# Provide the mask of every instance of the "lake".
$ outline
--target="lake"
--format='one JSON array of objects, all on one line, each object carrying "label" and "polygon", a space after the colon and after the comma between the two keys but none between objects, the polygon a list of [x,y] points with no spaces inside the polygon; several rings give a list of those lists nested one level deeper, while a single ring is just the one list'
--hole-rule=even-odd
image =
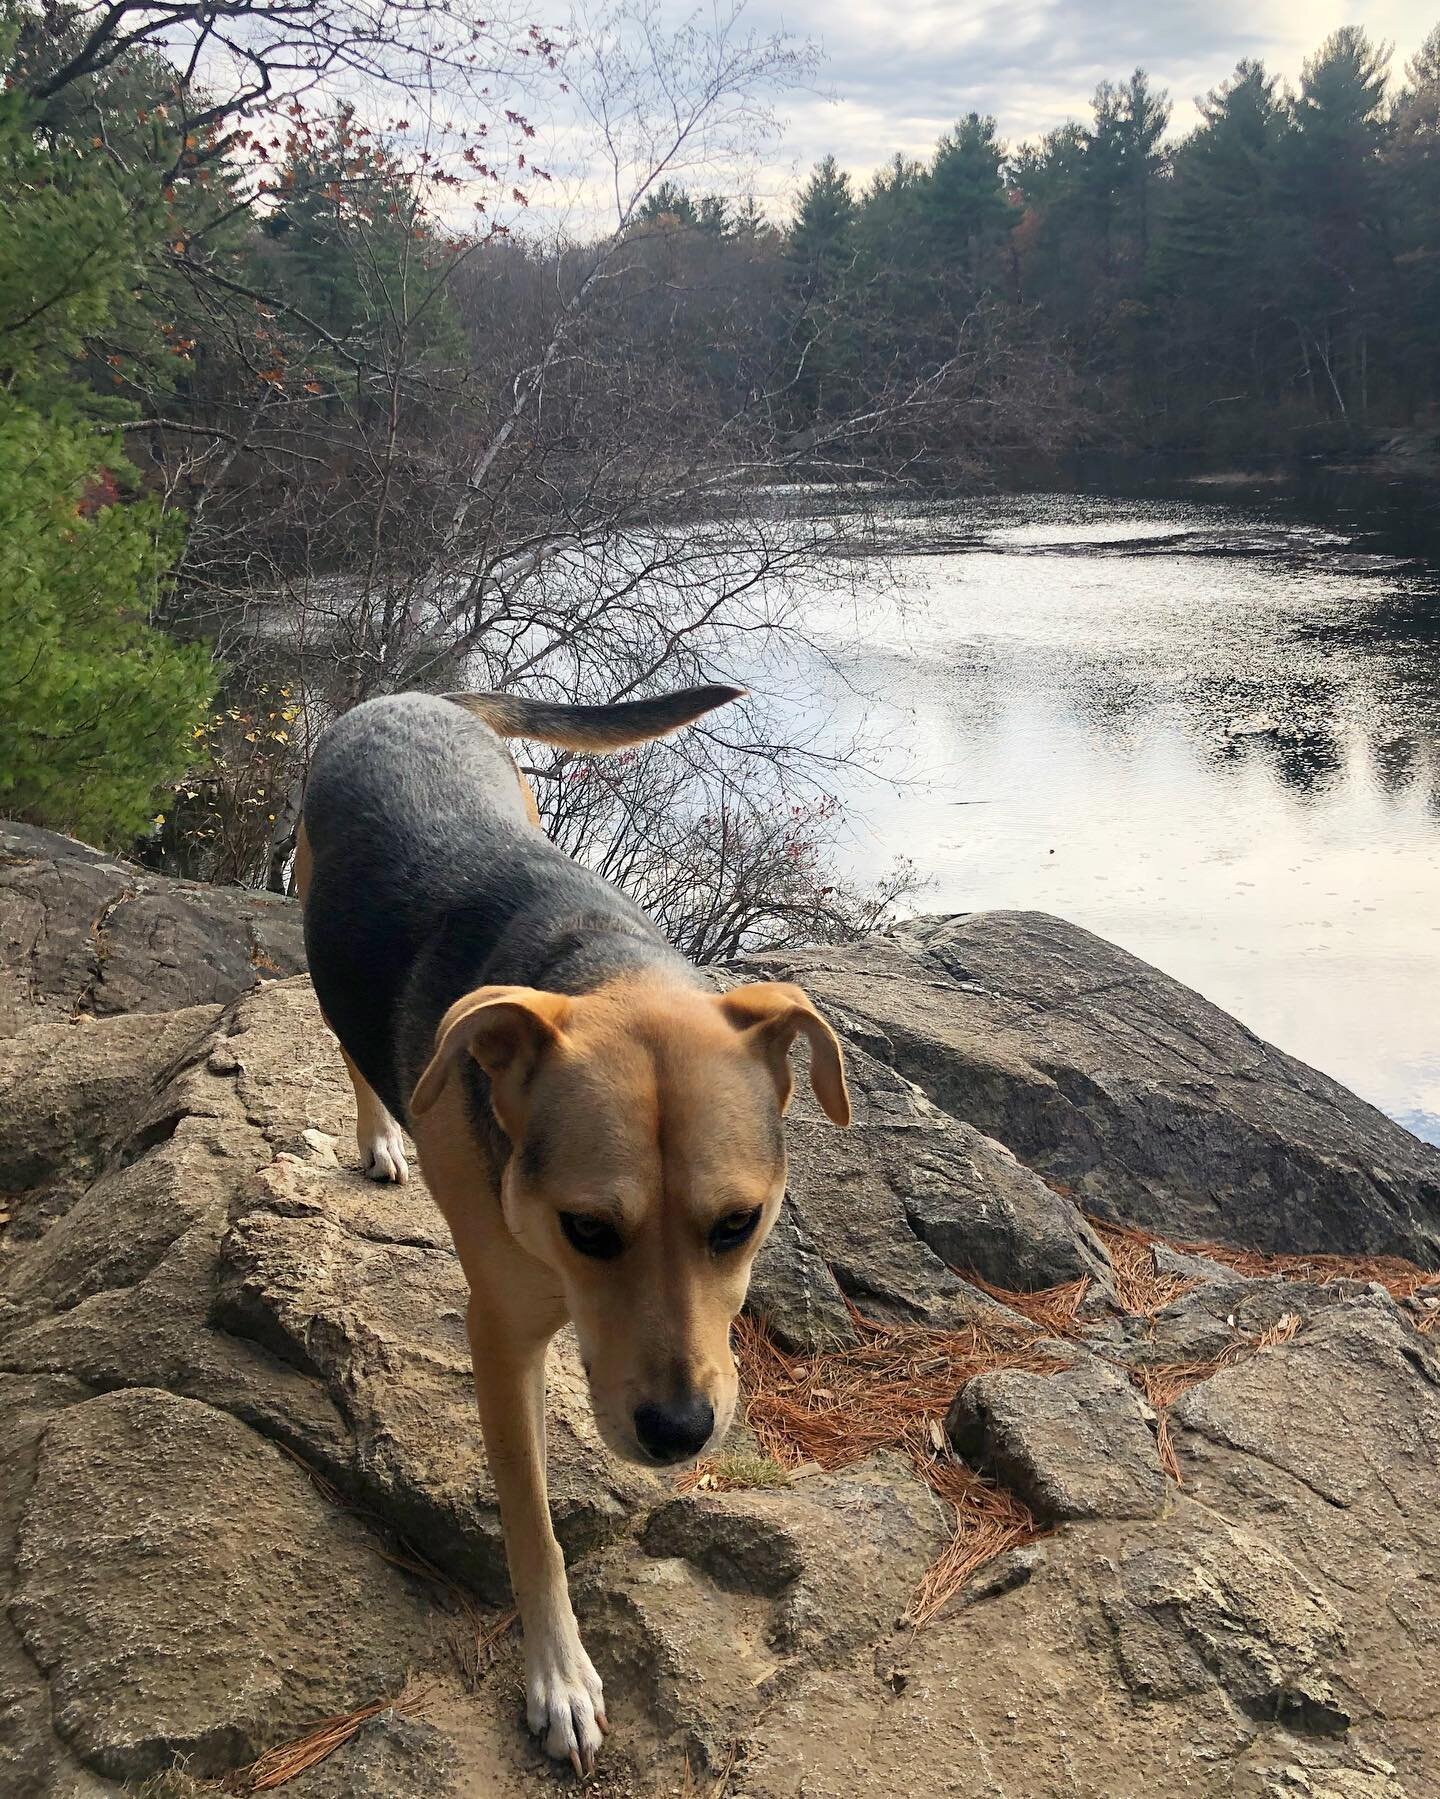
[{"label": "lake", "polygon": [[844,856],[853,873],[875,874],[905,854],[928,880],[920,911],[1038,907],[1106,936],[1197,989],[1266,1038],[1336,1077],[1421,1135],[1440,1142],[1440,552],[1428,503],[1375,487],[1309,496],[1260,485],[1240,491],[1195,486],[1131,495],[1036,492],[888,509],[881,526],[894,554],[883,563],[855,560],[851,593],[820,587],[807,599],[807,625],[824,654],[805,659],[797,680],[805,713],[888,739],[882,779],[847,773],[839,789],[853,816]]}]

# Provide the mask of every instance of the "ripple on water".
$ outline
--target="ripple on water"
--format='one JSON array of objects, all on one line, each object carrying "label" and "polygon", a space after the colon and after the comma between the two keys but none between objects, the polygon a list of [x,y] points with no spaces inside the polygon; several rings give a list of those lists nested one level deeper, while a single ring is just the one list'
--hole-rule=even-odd
[{"label": "ripple on water", "polygon": [[786,679],[794,709],[843,733],[862,724],[891,738],[883,782],[856,776],[845,787],[858,821],[847,854],[859,872],[876,872],[908,854],[931,879],[925,908],[1043,907],[1108,936],[1195,986],[1263,1035],[1341,1079],[1419,1133],[1440,1142],[1440,580],[1433,565],[1283,515],[1284,507],[1030,494],[894,516],[881,534],[905,550],[893,587],[857,560],[853,593],[816,589],[806,623],[840,665],[838,675],[817,658]]}]

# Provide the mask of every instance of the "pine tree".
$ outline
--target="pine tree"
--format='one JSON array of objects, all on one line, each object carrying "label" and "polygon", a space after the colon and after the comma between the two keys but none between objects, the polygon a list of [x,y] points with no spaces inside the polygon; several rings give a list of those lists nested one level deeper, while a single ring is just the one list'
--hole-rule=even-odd
[{"label": "pine tree", "polygon": [[21,404],[0,413],[0,639],[6,646],[6,673],[0,677],[0,811],[104,842],[121,842],[146,826],[159,788],[181,775],[190,758],[193,736],[215,686],[214,672],[203,646],[179,646],[147,623],[147,612],[157,605],[181,539],[179,520],[164,517],[155,501],[111,501],[125,464],[84,425],[59,422]]},{"label": "pine tree", "polygon": [[702,196],[696,220],[698,230],[707,236],[722,242],[730,241],[736,234],[737,227],[728,201],[721,195],[710,194]]},{"label": "pine tree", "polygon": [[972,295],[986,284],[986,260],[1015,221],[1002,176],[1004,149],[997,139],[995,118],[971,113],[940,141],[919,191],[920,213],[933,255],[954,272],[963,274]]},{"label": "pine tree", "polygon": [[388,345],[392,360],[401,353],[410,362],[457,359],[464,351],[447,286],[432,272],[447,250],[424,209],[424,183],[411,177],[358,119],[352,106],[343,106],[314,125],[302,116],[293,126],[279,183],[284,200],[269,222],[269,276],[284,296],[338,337]]},{"label": "pine tree", "polygon": [[1397,98],[1391,122],[1389,170],[1394,186],[1396,257],[1400,316],[1397,377],[1402,393],[1412,397],[1440,395],[1440,230],[1440,29],[1438,25],[1406,67],[1406,86]]},{"label": "pine tree", "polygon": [[1277,226],[1284,203],[1282,185],[1290,118],[1277,81],[1258,62],[1241,61],[1232,76],[1199,102],[1203,122],[1173,155],[1173,177],[1161,219],[1155,265],[1167,289],[1179,341],[1176,353],[1182,378],[1224,382],[1227,392],[1237,384],[1253,398],[1262,399],[1272,383],[1272,364],[1278,360],[1283,265],[1277,254]]},{"label": "pine tree", "polygon": [[836,289],[853,255],[853,230],[857,209],[849,175],[839,169],[834,156],[828,156],[815,168],[800,197],[797,215],[786,240],[786,255],[793,283],[807,296],[827,296]]},{"label": "pine tree", "polygon": [[641,203],[636,216],[641,224],[656,227],[694,229],[699,222],[699,215],[693,201],[687,192],[671,181],[665,180],[657,184]]},{"label": "pine tree", "polygon": [[82,354],[91,338],[133,307],[162,199],[130,187],[118,162],[38,131],[18,90],[0,92],[0,639],[6,650],[0,681],[0,812],[117,843],[144,826],[159,788],[182,772],[216,681],[204,648],[178,645],[149,624],[181,542],[180,521],[163,517],[156,501],[121,498],[131,474],[115,439],[92,422],[107,407],[83,382]]},{"label": "pine tree", "polygon": [[1390,205],[1382,158],[1387,134],[1385,99],[1388,50],[1374,45],[1360,28],[1346,26],[1332,34],[1305,66],[1293,110],[1295,128],[1288,140],[1287,172],[1288,280],[1286,300],[1297,325],[1306,379],[1312,391],[1348,421],[1368,408],[1372,336],[1393,298]]},{"label": "pine tree", "polygon": [[1241,61],[1230,80],[1215,88],[1199,104],[1203,123],[1175,152],[1171,202],[1166,215],[1166,259],[1185,268],[1190,279],[1204,278],[1229,290],[1235,274],[1249,266],[1270,230],[1279,204],[1280,166],[1289,120],[1275,80],[1259,62]]},{"label": "pine tree", "polygon": [[1102,235],[1107,271],[1125,247],[1116,240],[1125,234],[1130,241],[1132,257],[1142,268],[1150,250],[1151,191],[1166,161],[1161,142],[1171,114],[1167,95],[1152,93],[1146,71],[1137,68],[1125,84],[1100,83],[1093,101],[1094,124],[1088,135],[1082,169],[1082,190],[1095,215]]}]

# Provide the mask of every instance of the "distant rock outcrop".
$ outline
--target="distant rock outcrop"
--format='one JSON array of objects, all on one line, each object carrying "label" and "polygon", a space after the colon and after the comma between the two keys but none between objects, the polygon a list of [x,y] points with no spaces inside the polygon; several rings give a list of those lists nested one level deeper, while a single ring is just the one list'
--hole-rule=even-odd
[{"label": "distant rock outcrop", "polygon": [[[736,1454],[690,1490],[615,1463],[598,1442],[575,1352],[561,1338],[551,1375],[550,1450],[555,1517],[614,1726],[596,1790],[633,1799],[688,1790],[775,1799],[938,1794],[1408,1797],[1440,1792],[1440,1334],[1440,1283],[1390,1265],[1271,1261],[1148,1244],[1104,1224],[1117,1217],[1268,1251],[1402,1250],[1433,1267],[1440,1238],[1435,1153],[1134,959],[1052,919],[995,915],[925,924],[861,945],[785,959],[849,1035],[857,1124],[841,1134],[796,1102],[790,1204],[757,1269],[751,1309],[823,1410],[825,1370],[892,1330],[924,1365],[925,1346],[999,1340],[1026,1353],[941,1393],[924,1441],[779,1471],[743,1425]],[[422,1184],[376,1188],[355,1170],[348,1085],[299,964],[298,922],[288,904],[145,877],[56,839],[10,830],[0,878],[8,1036],[0,1036],[0,1319],[0,1793],[102,1799],[183,1763],[163,1792],[195,1792],[338,1714],[353,1717],[339,1748],[280,1788],[299,1799],[515,1797],[567,1783],[524,1738],[499,1524],[473,1411],[461,1273]],[[1011,1496],[1031,1540],[991,1558],[927,1472],[924,1458]],[[919,1632],[904,1622],[919,1584],[953,1541],[980,1545],[968,1584]]]},{"label": "distant rock outcrop", "polygon": [[1267,1044],[1192,990],[1093,934],[1042,913],[991,912],[910,922],[893,933],[848,946],[756,959],[755,972],[796,980],[848,1021],[852,1038],[921,1087],[939,1107],[1003,1142],[1029,1167],[1068,1190],[1090,1211],[1180,1236],[1288,1252],[1392,1254],[1440,1267],[1440,1150],[1423,1143],[1333,1080]]}]

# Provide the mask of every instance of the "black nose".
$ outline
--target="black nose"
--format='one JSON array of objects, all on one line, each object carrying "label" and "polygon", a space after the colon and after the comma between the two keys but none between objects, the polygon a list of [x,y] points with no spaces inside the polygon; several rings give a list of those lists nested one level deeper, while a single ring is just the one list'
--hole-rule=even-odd
[{"label": "black nose", "polygon": [[698,1454],[708,1441],[714,1426],[714,1412],[709,1402],[699,1397],[692,1397],[667,1404],[643,1404],[635,1409],[634,1424],[637,1438],[642,1448],[658,1462],[668,1463],[680,1461]]}]

